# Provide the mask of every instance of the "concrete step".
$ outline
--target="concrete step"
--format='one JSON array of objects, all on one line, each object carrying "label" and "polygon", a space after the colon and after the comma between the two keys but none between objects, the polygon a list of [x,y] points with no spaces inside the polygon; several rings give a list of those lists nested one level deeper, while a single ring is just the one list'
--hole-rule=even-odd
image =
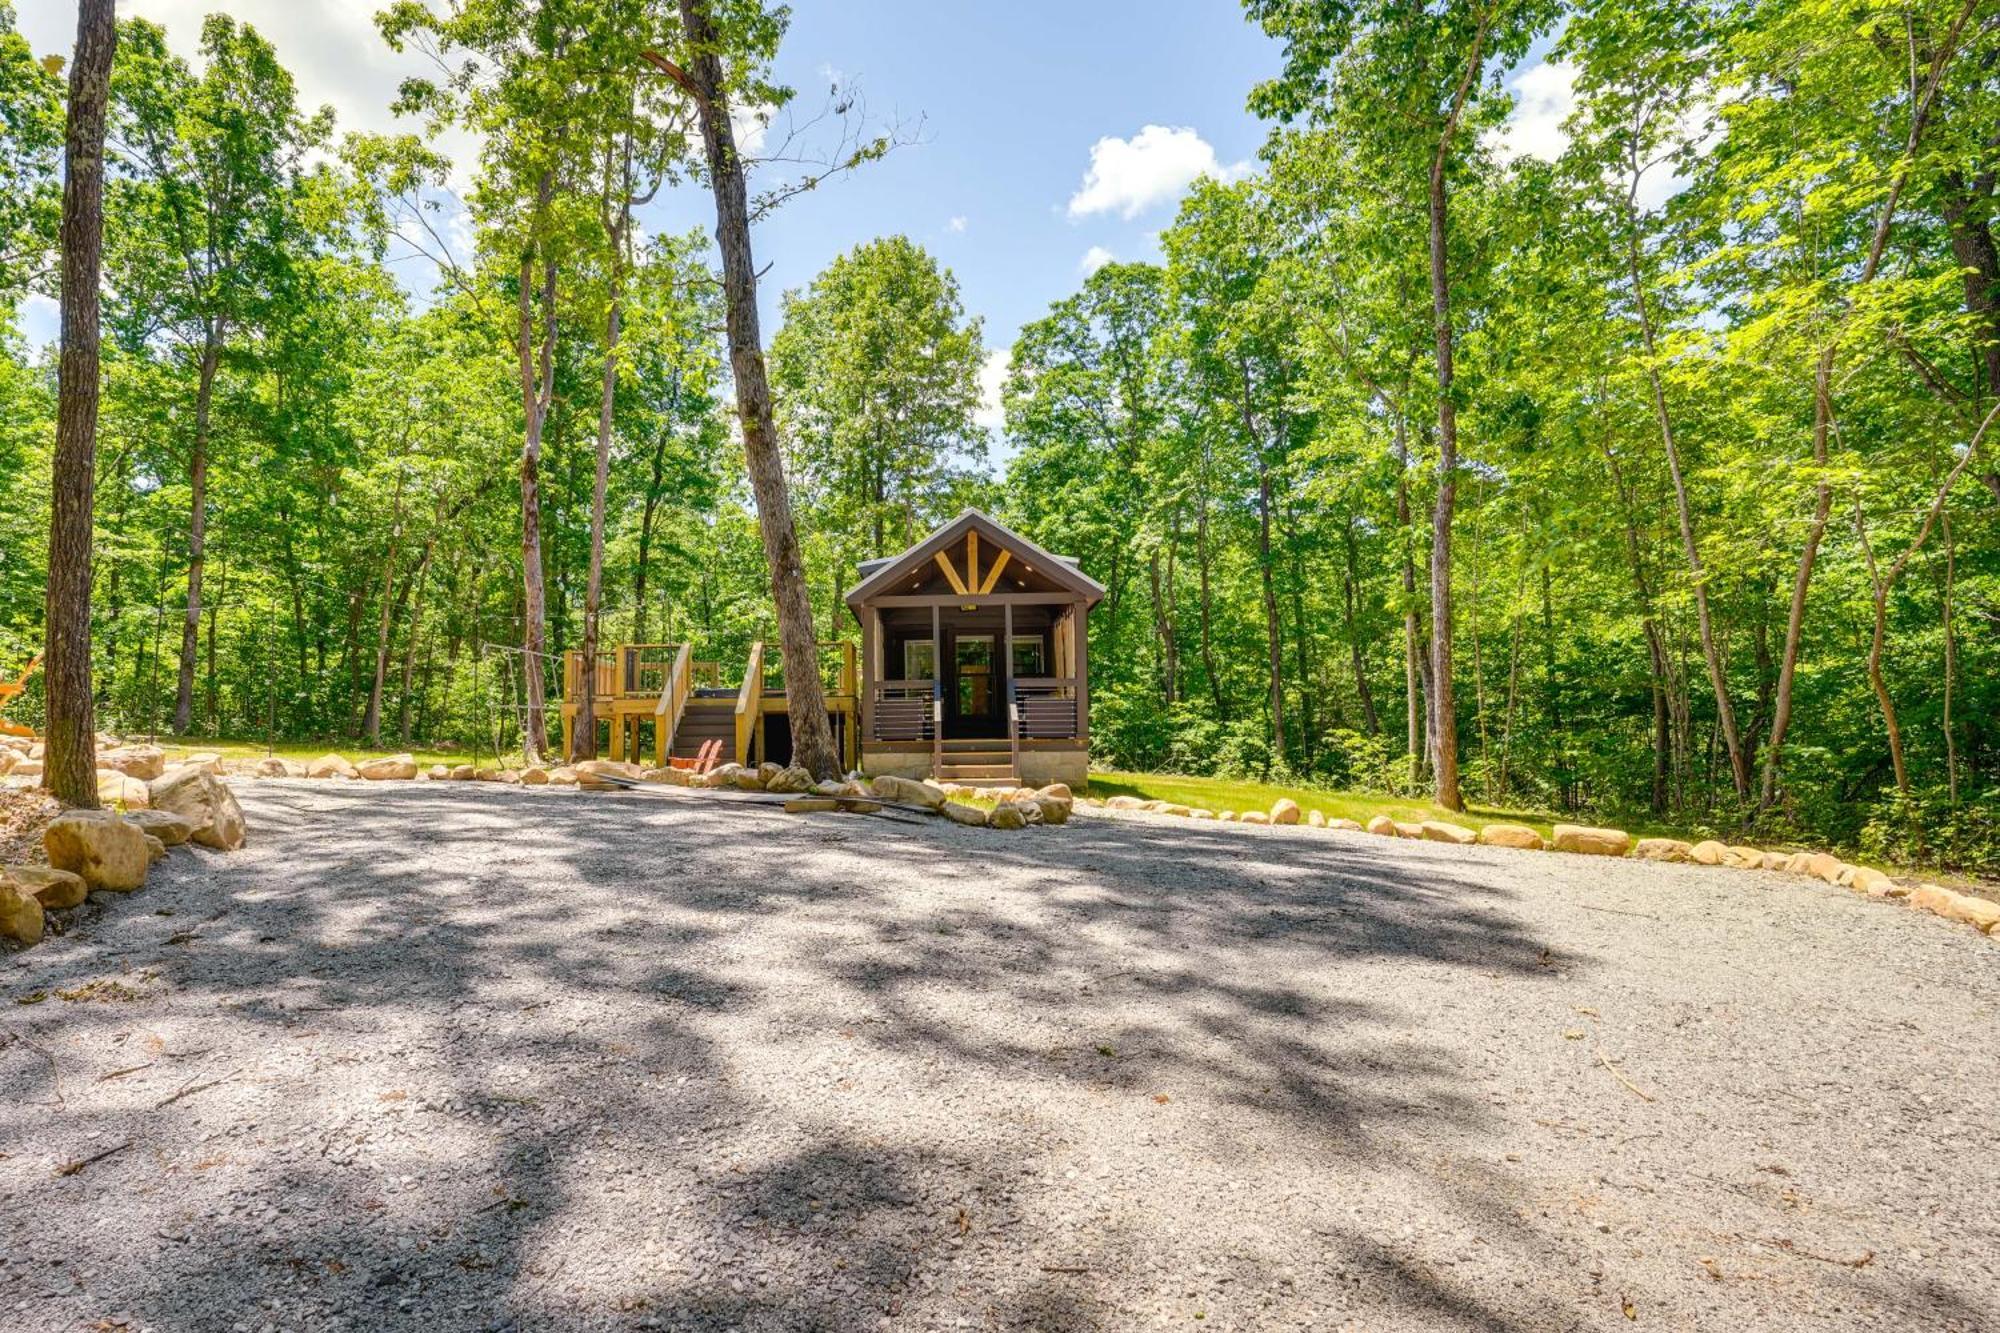
[{"label": "concrete step", "polygon": [[1007,764],[960,765],[946,764],[938,768],[939,780],[969,784],[983,780],[1012,782],[1016,776],[1012,766]]}]

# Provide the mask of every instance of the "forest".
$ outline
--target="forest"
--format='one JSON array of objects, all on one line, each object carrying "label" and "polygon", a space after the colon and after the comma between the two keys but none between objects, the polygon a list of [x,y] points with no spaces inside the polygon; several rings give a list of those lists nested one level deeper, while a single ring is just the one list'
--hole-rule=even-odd
[{"label": "forest", "polygon": [[[858,637],[841,600],[860,560],[893,553],[970,504],[1077,560],[1109,590],[1089,627],[1094,760],[1120,769],[1271,778],[1505,808],[1646,814],[1675,827],[1818,836],[1908,863],[2000,868],[2000,245],[2000,9],[1979,0],[1491,0],[1428,5],[1243,0],[1283,55],[1276,77],[1240,91],[1269,132],[1252,172],[1190,187],[1152,262],[1106,263],[998,350],[947,267],[905,234],[864,243],[782,298],[768,344],[770,397],[820,645]],[[302,101],[272,46],[250,25],[211,15],[190,61],[142,18],[119,22],[106,111],[102,358],[89,625],[96,725],[111,732],[395,745],[547,744],[538,656],[624,641],[687,641],[722,661],[779,634],[730,336],[741,316],[710,230],[650,234],[636,215],[663,190],[707,194],[715,175],[685,78],[688,4],[656,0],[398,0],[376,19],[385,42],[429,54],[438,77],[403,85],[404,135],[356,134]],[[57,295],[67,53],[34,52],[0,4],[0,671],[26,663],[43,639],[59,352],[20,333],[23,303]],[[858,189],[903,133],[840,101],[806,115],[811,141],[750,159],[749,222],[827,188]],[[784,107],[794,96],[769,78],[788,13],[757,0],[716,0],[709,43],[738,106]],[[1504,152],[1510,72],[1534,49],[1574,70],[1575,108],[1557,161]],[[1004,353],[1003,430],[981,426],[981,367]],[[413,255],[439,275],[414,296],[397,277]],[[479,145],[471,161],[441,155],[445,130]]]}]

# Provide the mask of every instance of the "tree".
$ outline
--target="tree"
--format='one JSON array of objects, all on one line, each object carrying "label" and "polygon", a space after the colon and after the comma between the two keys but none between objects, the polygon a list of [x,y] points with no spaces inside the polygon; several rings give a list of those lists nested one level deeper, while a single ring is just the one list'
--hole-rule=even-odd
[{"label": "tree", "polygon": [[976,421],[984,356],[979,320],[966,318],[955,279],[920,247],[897,235],[864,244],[835,259],[806,289],[785,295],[783,324],[771,346],[773,388],[778,389],[782,433],[812,527],[824,536],[840,579],[856,560],[898,552],[953,513],[986,455],[986,434]]},{"label": "tree", "polygon": [[707,0],[680,0],[684,39],[690,57],[685,73],[675,70],[698,108],[717,219],[717,240],[723,262],[727,331],[744,455],[752,484],[786,666],[787,702],[795,762],[822,779],[839,771],[819,672],[809,588],[777,437],[759,324],[745,172],[729,117],[733,86],[723,69],[724,54],[743,60],[767,55],[774,48],[783,24],[754,3],[747,14],[730,13],[730,27],[719,26]]},{"label": "tree", "polygon": [[112,261],[119,327],[127,345],[136,348],[156,337],[167,337],[191,363],[195,380],[193,418],[185,458],[188,498],[186,595],[173,719],[176,732],[189,730],[202,614],[216,381],[226,354],[253,328],[298,236],[290,203],[306,154],[324,140],[331,118],[302,119],[296,108],[292,78],[254,28],[214,14],[202,26],[200,76],[168,51],[163,29],[139,19],[125,23],[113,81],[114,209],[118,223]]},{"label": "tree", "polygon": [[112,0],[80,0],[75,58],[71,67],[62,226],[61,352],[55,457],[53,463],[44,667],[47,695],[44,785],[59,801],[84,808],[97,807],[90,609],[99,365],[99,304],[106,101],[117,34]]},{"label": "tree", "polygon": [[1553,12],[1546,3],[1497,0],[1430,7],[1382,2],[1301,7],[1286,0],[1245,0],[1247,11],[1285,45],[1285,71],[1253,93],[1252,108],[1286,122],[1301,116],[1338,123],[1365,160],[1397,178],[1423,173],[1431,306],[1438,445],[1431,557],[1431,730],[1436,800],[1449,809],[1462,809],[1453,674],[1451,543],[1459,473],[1458,406],[1450,201],[1454,177],[1463,175],[1467,147],[1502,102],[1485,94],[1487,68],[1517,60]]}]

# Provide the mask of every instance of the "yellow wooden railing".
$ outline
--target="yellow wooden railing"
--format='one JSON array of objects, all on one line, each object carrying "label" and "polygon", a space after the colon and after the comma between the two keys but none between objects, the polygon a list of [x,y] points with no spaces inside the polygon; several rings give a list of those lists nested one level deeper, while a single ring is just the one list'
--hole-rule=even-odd
[{"label": "yellow wooden railing", "polygon": [[678,648],[655,709],[655,736],[656,766],[666,766],[673,741],[693,688],[691,669],[691,645],[684,643]]},{"label": "yellow wooden railing", "polygon": [[735,756],[738,763],[748,763],[750,737],[759,719],[763,689],[763,672],[764,644],[760,641],[752,643],[735,710]]}]

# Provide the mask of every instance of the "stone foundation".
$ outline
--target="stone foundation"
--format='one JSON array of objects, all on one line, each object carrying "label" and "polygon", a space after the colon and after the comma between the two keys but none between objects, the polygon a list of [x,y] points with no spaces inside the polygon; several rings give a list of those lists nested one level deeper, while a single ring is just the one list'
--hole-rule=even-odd
[{"label": "stone foundation", "polygon": [[[1069,784],[1073,790],[1081,791],[1087,783],[1088,753],[1081,749],[1071,750],[1023,750],[1018,758],[1022,785],[1037,788],[1058,782]],[[861,753],[861,770],[870,777],[886,775],[912,779],[928,779],[932,776],[931,755],[927,752],[871,750],[864,746]]]}]

